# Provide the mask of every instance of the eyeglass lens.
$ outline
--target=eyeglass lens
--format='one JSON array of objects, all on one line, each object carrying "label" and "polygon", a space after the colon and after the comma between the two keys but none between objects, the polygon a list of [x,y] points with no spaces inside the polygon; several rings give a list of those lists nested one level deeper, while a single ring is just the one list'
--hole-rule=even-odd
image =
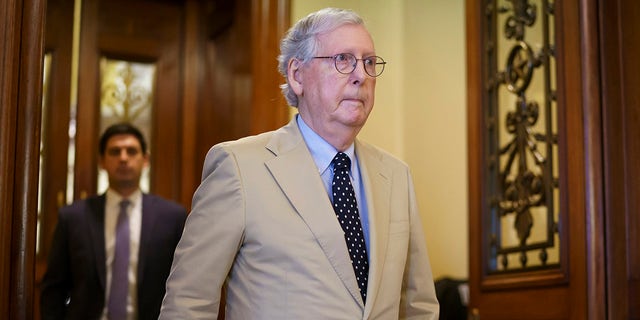
[{"label": "eyeglass lens", "polygon": [[377,77],[383,72],[385,63],[383,59],[377,56],[366,57],[362,59],[357,59],[353,54],[346,53],[336,55],[334,59],[336,68],[339,72],[344,74],[348,74],[354,71],[357,66],[358,60],[362,61],[365,71],[367,74],[373,77]]}]

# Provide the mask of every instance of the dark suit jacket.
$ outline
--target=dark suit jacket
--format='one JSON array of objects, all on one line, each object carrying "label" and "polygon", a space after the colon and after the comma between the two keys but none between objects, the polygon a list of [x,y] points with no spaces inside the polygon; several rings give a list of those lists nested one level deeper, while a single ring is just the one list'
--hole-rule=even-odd
[{"label": "dark suit jacket", "polygon": [[[60,210],[58,223],[55,232],[46,272],[42,282],[41,301],[41,309],[42,319],[99,319],[104,308],[105,294],[105,245],[104,226],[105,194],[76,202]],[[139,319],[157,319],[165,292],[165,283],[171,267],[175,248],[181,236],[186,216],[186,210],[178,204],[153,195],[143,194],[142,203],[142,214],[137,276],[137,285],[138,313]]]}]

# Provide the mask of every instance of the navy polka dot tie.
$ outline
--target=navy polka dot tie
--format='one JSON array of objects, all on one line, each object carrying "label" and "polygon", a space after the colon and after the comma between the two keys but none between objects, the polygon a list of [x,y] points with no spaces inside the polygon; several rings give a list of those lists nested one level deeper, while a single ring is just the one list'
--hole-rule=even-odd
[{"label": "navy polka dot tie", "polygon": [[333,202],[334,210],[344,232],[345,239],[352,264],[363,301],[366,301],[368,276],[368,257],[356,199],[349,175],[351,164],[349,157],[344,153],[338,152],[332,161],[334,173],[332,184]]}]

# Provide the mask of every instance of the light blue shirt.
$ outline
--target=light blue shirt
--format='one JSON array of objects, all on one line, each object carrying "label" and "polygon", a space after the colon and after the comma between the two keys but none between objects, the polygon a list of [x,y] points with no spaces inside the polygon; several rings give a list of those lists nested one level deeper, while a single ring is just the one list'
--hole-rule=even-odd
[{"label": "light blue shirt", "polygon": [[[305,142],[318,169],[320,176],[323,181],[329,199],[333,203],[331,188],[333,176],[333,168],[331,168],[331,162],[338,151],[309,127],[299,115],[296,115],[296,121]],[[354,143],[345,152],[351,160],[351,165],[350,176],[357,202],[366,245],[368,254],[369,251],[369,233],[368,208],[359,168],[357,155],[355,153]]]}]

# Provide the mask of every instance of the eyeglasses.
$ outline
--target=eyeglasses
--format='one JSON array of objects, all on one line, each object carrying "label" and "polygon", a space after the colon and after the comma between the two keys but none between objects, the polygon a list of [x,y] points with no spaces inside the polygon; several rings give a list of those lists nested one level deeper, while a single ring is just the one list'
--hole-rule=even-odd
[{"label": "eyeglasses", "polygon": [[360,59],[356,58],[353,54],[347,53],[341,53],[331,56],[317,56],[311,58],[318,59],[333,59],[337,71],[342,74],[348,74],[352,73],[355,69],[359,60],[363,62],[364,69],[367,74],[372,77],[377,77],[383,73],[386,62],[381,57],[377,56],[373,56],[367,57]]}]

